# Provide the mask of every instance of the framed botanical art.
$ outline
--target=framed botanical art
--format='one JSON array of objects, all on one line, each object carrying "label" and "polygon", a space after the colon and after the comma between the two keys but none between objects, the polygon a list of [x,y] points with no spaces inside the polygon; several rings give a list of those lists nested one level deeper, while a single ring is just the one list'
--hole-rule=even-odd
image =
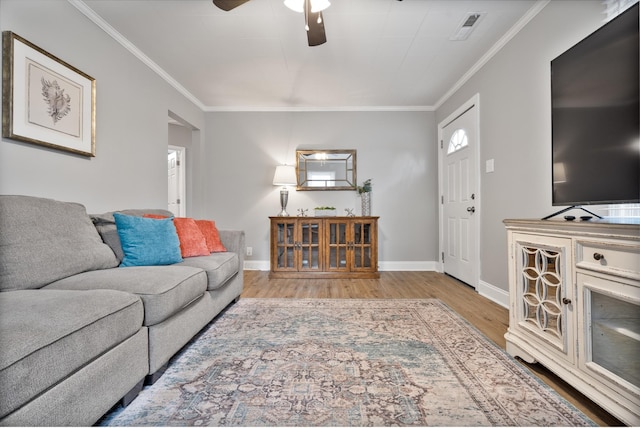
[{"label": "framed botanical art", "polygon": [[10,31],[5,31],[2,35],[3,50],[2,67],[2,136],[8,138],[49,147],[91,157],[95,156],[95,79]]}]

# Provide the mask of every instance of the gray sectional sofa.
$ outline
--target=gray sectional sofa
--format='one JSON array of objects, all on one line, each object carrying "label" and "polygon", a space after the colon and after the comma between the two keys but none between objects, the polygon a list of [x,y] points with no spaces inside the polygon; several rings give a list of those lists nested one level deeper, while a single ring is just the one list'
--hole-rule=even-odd
[{"label": "gray sectional sofa", "polygon": [[[238,299],[243,289],[244,235],[242,231],[220,230],[220,237],[227,250],[204,256],[184,258],[182,262],[166,266],[118,267],[123,257],[113,213],[90,216],[80,204],[26,196],[0,195],[0,425],[56,425],[86,426],[93,424],[115,404],[122,400],[125,404],[133,399],[145,381],[151,384],[161,375],[172,356],[229,304]],[[127,210],[120,213],[138,216],[148,213],[171,215],[164,210]]]}]

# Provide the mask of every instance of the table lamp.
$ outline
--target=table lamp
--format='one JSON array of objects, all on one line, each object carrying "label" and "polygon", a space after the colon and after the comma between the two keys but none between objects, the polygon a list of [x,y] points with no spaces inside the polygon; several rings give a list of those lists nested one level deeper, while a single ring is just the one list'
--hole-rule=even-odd
[{"label": "table lamp", "polygon": [[290,216],[286,211],[286,207],[288,202],[288,191],[287,186],[293,186],[297,185],[297,180],[295,168],[294,166],[285,165],[281,165],[276,167],[273,181],[273,185],[283,186],[280,192],[280,197],[281,211],[277,216]]}]

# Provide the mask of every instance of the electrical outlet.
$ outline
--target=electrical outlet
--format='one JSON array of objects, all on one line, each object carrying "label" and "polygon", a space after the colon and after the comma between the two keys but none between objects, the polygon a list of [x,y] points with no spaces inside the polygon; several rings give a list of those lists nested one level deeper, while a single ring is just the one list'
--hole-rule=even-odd
[{"label": "electrical outlet", "polygon": [[246,255],[248,256],[252,256],[253,251],[252,247],[246,247]]}]

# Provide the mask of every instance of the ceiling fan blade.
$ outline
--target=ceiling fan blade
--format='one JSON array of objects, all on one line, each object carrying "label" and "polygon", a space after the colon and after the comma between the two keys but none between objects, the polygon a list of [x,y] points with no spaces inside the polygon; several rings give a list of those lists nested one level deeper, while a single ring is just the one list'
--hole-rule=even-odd
[{"label": "ceiling fan blade", "polygon": [[213,0],[214,5],[221,9],[225,11],[229,11],[249,1],[250,0]]},{"label": "ceiling fan blade", "polygon": [[321,12],[313,13],[309,11],[307,15],[307,23],[308,28],[307,33],[308,42],[309,46],[317,46],[322,44],[327,41],[326,36],[324,25],[324,20]]}]

